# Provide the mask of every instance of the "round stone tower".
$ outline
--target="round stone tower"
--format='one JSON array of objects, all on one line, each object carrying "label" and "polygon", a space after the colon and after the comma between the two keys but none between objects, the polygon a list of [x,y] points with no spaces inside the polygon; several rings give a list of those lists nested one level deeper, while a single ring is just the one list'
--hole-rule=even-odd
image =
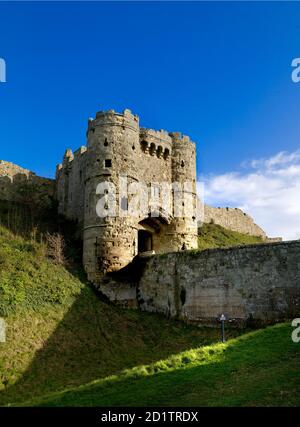
[{"label": "round stone tower", "polygon": [[121,269],[131,261],[136,254],[137,248],[137,231],[133,219],[128,216],[119,215],[119,206],[126,210],[128,201],[126,197],[122,197],[120,185],[120,177],[127,176],[128,183],[138,180],[138,173],[135,158],[135,151],[139,146],[139,119],[128,110],[124,110],[123,114],[110,110],[106,112],[98,112],[95,119],[90,119],[88,124],[87,141],[84,217],[83,246],[83,261],[89,279],[95,283],[106,273]]},{"label": "round stone tower", "polygon": [[178,250],[193,249],[198,247],[198,243],[196,209],[197,198],[196,191],[196,149],[195,144],[187,137],[177,133],[170,133],[173,142],[172,149],[172,176],[174,200],[174,210],[173,212],[174,218],[169,228],[170,238],[173,250]]}]

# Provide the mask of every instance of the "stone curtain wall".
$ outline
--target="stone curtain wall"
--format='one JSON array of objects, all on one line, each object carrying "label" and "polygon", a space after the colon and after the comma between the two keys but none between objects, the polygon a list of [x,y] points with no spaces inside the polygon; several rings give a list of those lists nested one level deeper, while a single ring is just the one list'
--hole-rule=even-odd
[{"label": "stone curtain wall", "polygon": [[[287,318],[300,317],[300,241],[293,242],[265,244],[226,249],[213,249],[200,252],[185,252],[173,253],[161,256],[154,256],[147,259],[143,274],[138,284],[138,299],[140,307],[146,311],[163,313],[167,316],[180,318],[190,322],[205,323],[215,322],[222,312],[230,318],[243,323],[249,320],[265,323],[270,323]],[[127,295],[133,297],[132,287],[129,287]],[[126,295],[124,288],[122,294],[124,299]],[[112,300],[114,295],[109,295]]]},{"label": "stone curtain wall", "polygon": [[55,181],[50,179],[40,177],[28,170],[20,167],[12,163],[0,160],[0,200],[12,202],[28,203],[32,202],[41,207],[49,207],[54,196],[55,188]]},{"label": "stone curtain wall", "polygon": [[204,222],[207,223],[213,222],[225,228],[242,233],[247,234],[254,236],[260,236],[265,239],[267,238],[265,233],[259,226],[255,224],[252,218],[241,210],[237,208],[216,208],[205,205],[204,208]]}]

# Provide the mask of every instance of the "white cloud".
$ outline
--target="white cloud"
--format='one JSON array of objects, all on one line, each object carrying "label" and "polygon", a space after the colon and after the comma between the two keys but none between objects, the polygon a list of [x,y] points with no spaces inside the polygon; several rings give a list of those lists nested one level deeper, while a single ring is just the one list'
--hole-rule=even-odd
[{"label": "white cloud", "polygon": [[294,164],[299,164],[300,156],[300,150],[297,150],[296,152],[290,153],[282,151],[272,157],[268,159],[254,159],[250,161],[247,161],[242,164],[242,166],[247,167],[251,167],[254,169],[259,169],[264,168],[270,170],[271,170],[277,167],[289,164],[289,165]]},{"label": "white cloud", "polygon": [[205,189],[205,203],[215,206],[222,206],[239,207],[252,216],[257,224],[263,228],[269,236],[273,237],[280,236],[287,240],[300,239],[300,150],[291,153],[285,152],[281,152],[268,159],[256,159],[242,163],[242,170],[238,172],[231,172],[221,175],[204,177]]}]

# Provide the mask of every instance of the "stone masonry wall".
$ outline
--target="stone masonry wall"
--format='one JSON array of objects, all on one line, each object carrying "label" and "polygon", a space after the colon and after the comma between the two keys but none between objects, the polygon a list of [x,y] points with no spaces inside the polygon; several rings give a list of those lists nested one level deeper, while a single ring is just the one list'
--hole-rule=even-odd
[{"label": "stone masonry wall", "polygon": [[55,181],[50,179],[40,177],[30,171],[12,163],[0,160],[0,200],[15,202],[30,203],[32,200],[37,205],[41,207],[46,207],[50,205],[54,196],[55,188]]},{"label": "stone masonry wall", "polygon": [[71,149],[66,150],[62,164],[57,165],[56,174],[56,196],[58,203],[58,212],[67,218],[72,220],[76,220],[81,224],[83,223],[84,215],[84,185],[86,169],[86,146],[82,146],[73,153]]},{"label": "stone masonry wall", "polygon": [[226,249],[212,249],[200,252],[187,251],[151,257],[140,260],[146,264],[135,288],[132,283],[124,284],[110,283],[104,284],[99,288],[111,299],[128,306],[134,306],[134,301],[137,301],[142,310],[162,313],[167,316],[180,318],[188,322],[214,324],[222,313],[238,323],[244,323],[250,320],[260,323],[269,323],[300,316],[300,241],[262,244]]},{"label": "stone masonry wall", "polygon": [[154,257],[149,259],[139,285],[141,306],[144,310],[161,312],[172,317],[176,316],[191,321],[199,322],[216,319],[222,313],[233,319],[245,321],[251,319],[258,321],[271,322],[290,317],[299,317],[300,313],[300,241],[293,242],[265,244],[226,249],[213,249],[195,253],[191,252],[171,254],[161,257]]},{"label": "stone masonry wall", "polygon": [[225,228],[242,233],[247,234],[254,236],[260,236],[264,239],[267,239],[266,233],[257,225],[256,225],[251,217],[240,209],[236,208],[217,208],[206,205],[204,207],[204,218],[203,222],[208,223],[213,222]]}]

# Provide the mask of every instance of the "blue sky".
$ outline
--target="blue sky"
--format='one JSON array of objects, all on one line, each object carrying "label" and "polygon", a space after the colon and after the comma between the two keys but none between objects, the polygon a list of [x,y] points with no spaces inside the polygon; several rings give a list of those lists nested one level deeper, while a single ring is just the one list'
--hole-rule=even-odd
[{"label": "blue sky", "polygon": [[[291,153],[298,151],[300,130],[299,109],[300,86],[291,81],[291,60],[300,55],[300,3],[242,2],[199,2],[183,3],[160,2],[106,3],[100,2],[6,3],[0,2],[0,56],[7,62],[7,83],[0,85],[0,158],[14,162],[46,176],[53,176],[56,164],[60,161],[66,147],[76,148],[85,143],[86,120],[98,110],[113,108],[118,111],[128,108],[140,116],[142,126],[174,131],[178,130],[191,136],[197,144],[197,172],[206,177],[227,174],[233,172],[250,174],[239,165],[248,160],[270,158],[283,151]],[[228,199],[228,204],[237,203]]]}]

